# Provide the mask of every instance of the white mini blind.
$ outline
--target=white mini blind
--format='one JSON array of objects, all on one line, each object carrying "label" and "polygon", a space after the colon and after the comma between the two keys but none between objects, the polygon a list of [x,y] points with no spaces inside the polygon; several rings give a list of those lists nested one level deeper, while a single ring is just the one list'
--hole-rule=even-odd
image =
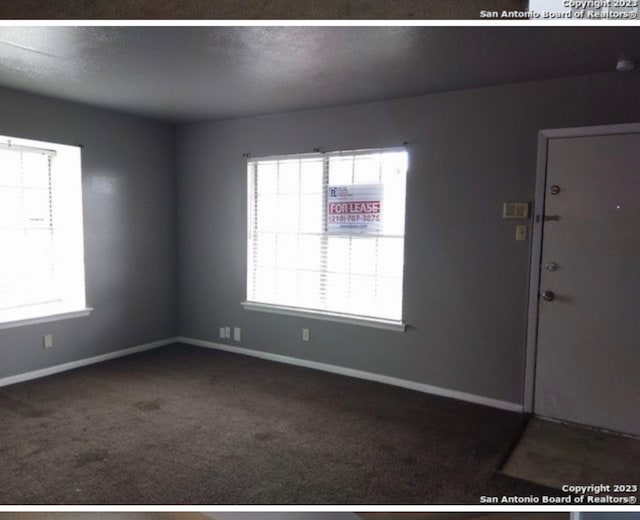
[{"label": "white mini blind", "polygon": [[[396,322],[402,321],[402,303],[406,181],[408,155],[405,149],[394,148],[345,152],[320,153],[248,160],[249,196],[247,294],[248,302],[348,316]],[[330,188],[353,193],[354,207],[379,212],[374,215],[363,215],[359,229],[339,229],[328,224]],[[381,203],[373,205],[359,199],[366,193],[375,193]],[[376,226],[368,222],[375,217]],[[345,219],[356,217],[341,215]]]},{"label": "white mini blind", "polygon": [[60,291],[56,290],[55,247],[55,224],[53,216],[53,193],[51,161],[56,154],[48,150],[15,146],[0,145],[0,246],[2,250],[0,257],[0,310],[61,301]]}]

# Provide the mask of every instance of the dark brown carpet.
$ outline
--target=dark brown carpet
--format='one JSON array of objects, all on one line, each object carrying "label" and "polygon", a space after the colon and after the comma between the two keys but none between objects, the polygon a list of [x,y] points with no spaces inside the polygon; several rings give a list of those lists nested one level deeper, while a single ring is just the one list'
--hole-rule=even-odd
[{"label": "dark brown carpet", "polygon": [[57,19],[414,19],[474,19],[480,17],[480,10],[526,10],[527,0],[1,0],[0,5],[0,18]]},{"label": "dark brown carpet", "polygon": [[550,489],[501,475],[496,471],[519,433],[522,418],[517,414],[346,377],[195,347],[176,345],[0,389],[0,504],[397,504],[478,503],[480,495],[555,493]]}]

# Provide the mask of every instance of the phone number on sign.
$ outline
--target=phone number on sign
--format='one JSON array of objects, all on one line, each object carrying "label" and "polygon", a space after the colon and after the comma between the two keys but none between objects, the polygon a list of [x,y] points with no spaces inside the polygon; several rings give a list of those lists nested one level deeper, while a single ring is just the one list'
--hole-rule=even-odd
[{"label": "phone number on sign", "polygon": [[380,222],[380,214],[348,214],[346,215],[329,215],[329,223],[361,222]]}]

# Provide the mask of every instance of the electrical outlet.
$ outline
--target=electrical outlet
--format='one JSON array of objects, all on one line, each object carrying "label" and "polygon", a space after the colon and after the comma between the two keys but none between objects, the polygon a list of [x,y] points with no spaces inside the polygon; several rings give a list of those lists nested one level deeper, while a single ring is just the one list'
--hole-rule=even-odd
[{"label": "electrical outlet", "polygon": [[241,341],[241,328],[239,327],[234,327],[234,333],[233,331],[234,336],[234,340],[237,342]]},{"label": "electrical outlet", "polygon": [[309,330],[308,328],[303,328],[302,331],[302,340],[306,342],[308,342],[310,337]]},{"label": "electrical outlet", "polygon": [[516,227],[516,241],[526,241],[528,238],[528,226],[526,225],[519,225],[517,226]]},{"label": "electrical outlet", "polygon": [[52,334],[48,334],[43,336],[43,348],[48,349],[53,347],[53,336]]},{"label": "electrical outlet", "polygon": [[229,326],[225,326],[224,329],[224,338],[229,339],[231,336],[231,329]]},{"label": "electrical outlet", "polygon": [[219,331],[219,335],[220,339],[224,339],[225,337],[225,329],[224,327],[220,327]]}]

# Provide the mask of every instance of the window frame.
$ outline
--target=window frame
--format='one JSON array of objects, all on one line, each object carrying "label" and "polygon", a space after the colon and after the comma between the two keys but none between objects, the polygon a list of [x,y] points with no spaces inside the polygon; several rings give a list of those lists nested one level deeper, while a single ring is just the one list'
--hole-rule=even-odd
[{"label": "window frame", "polygon": [[[407,152],[407,168],[405,174],[408,179],[410,164],[410,157],[406,146],[394,146],[369,149],[341,150],[324,152],[298,153],[251,157],[247,156],[247,203],[246,242],[247,246],[246,257],[245,295],[248,295],[250,251],[250,227],[253,221],[251,213],[255,210],[255,199],[254,172],[251,166],[260,162],[323,158],[323,177],[322,200],[323,212],[326,211],[327,196],[326,189],[329,184],[328,169],[324,162],[333,157],[342,155],[347,156],[368,155],[378,152],[390,153],[397,152]],[[404,321],[404,260],[403,262],[401,283],[402,285],[401,316],[398,320],[325,310],[246,300],[241,302],[241,306],[246,310],[313,319],[370,327],[400,332],[406,332],[407,325]],[[404,198],[405,202],[403,237],[403,247],[406,236],[406,204],[407,194],[405,186]],[[325,231],[323,236],[328,237],[332,235]]]},{"label": "window frame", "polygon": [[[0,144],[4,150],[26,153],[42,153],[50,156],[50,184],[53,175],[53,185],[49,187],[49,196],[53,199],[48,208],[55,221],[62,223],[54,228],[54,243],[58,245],[50,254],[60,281],[59,301],[54,302],[36,302],[21,306],[17,303],[0,311],[0,330],[40,323],[56,321],[90,315],[93,309],[86,305],[86,283],[84,259],[84,240],[82,198],[82,160],[81,147],[29,139],[13,136],[1,135]],[[67,178],[60,179],[61,172],[71,172]],[[55,249],[65,251],[64,255],[55,252]],[[20,189],[25,189],[23,184]]]}]

